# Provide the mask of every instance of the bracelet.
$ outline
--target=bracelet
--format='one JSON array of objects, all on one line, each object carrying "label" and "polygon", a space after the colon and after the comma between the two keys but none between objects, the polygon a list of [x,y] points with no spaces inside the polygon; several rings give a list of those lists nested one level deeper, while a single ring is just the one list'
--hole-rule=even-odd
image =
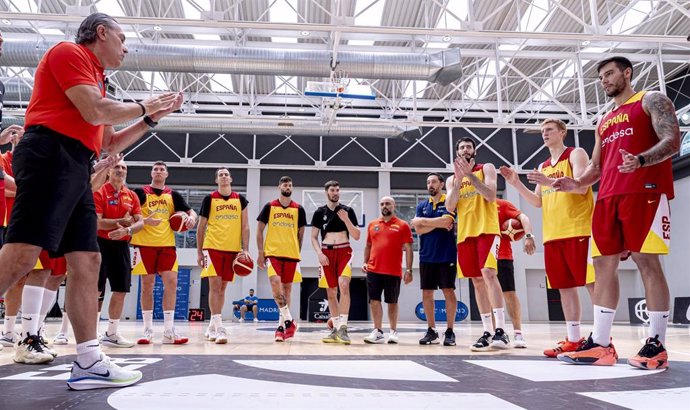
[{"label": "bracelet", "polygon": [[144,105],[140,102],[134,102],[140,107],[142,112],[140,116],[145,116],[146,114],[146,109]]},{"label": "bracelet", "polygon": [[643,156],[642,155],[638,155],[637,158],[640,165],[640,167],[642,167],[644,166],[646,162]]},{"label": "bracelet", "polygon": [[148,115],[147,115],[143,117],[143,121],[147,124],[149,128],[153,128],[158,125],[158,122],[153,121]]}]

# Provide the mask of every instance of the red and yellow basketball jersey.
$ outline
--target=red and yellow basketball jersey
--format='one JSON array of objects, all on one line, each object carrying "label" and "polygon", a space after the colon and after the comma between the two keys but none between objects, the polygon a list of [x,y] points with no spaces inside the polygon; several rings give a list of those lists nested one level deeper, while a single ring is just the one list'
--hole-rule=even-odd
[{"label": "red and yellow basketball jersey", "polygon": [[266,257],[270,256],[295,260],[299,261],[301,258],[298,237],[299,227],[306,225],[306,216],[304,210],[300,205],[293,201],[285,208],[280,203],[277,199],[267,204],[268,210],[267,220],[263,221],[261,216],[265,218],[264,211],[258,220],[262,220],[266,225],[266,237],[264,243],[264,251]]},{"label": "red and yellow basketball jersey", "polygon": [[[543,243],[555,240],[576,237],[587,237],[591,235],[591,222],[594,205],[592,189],[590,186],[585,194],[569,193],[558,191],[549,186],[541,186],[543,233]],[[570,161],[570,156],[574,148],[569,146],[561,155],[556,163],[552,165],[551,158],[547,159],[541,166],[541,172],[550,178],[573,177],[572,165]]]},{"label": "red and yellow basketball jersey", "polygon": [[631,173],[622,173],[617,170],[622,161],[619,150],[622,149],[632,154],[637,155],[649,149],[660,141],[655,132],[649,116],[642,107],[642,100],[646,92],[642,91],[635,94],[623,104],[605,115],[598,125],[598,130],[601,140],[601,172],[600,185],[597,200],[610,196],[637,193],[649,193],[666,194],[669,200],[673,199],[674,193],[672,163],[670,158],[660,163],[640,168]]},{"label": "red and yellow basketball jersey", "polygon": [[162,247],[175,247],[175,240],[174,233],[169,224],[169,218],[174,212],[174,206],[171,188],[165,187],[160,195],[156,195],[151,186],[147,185],[142,188],[145,194],[145,200],[141,204],[142,216],[146,218],[152,215],[157,219],[161,220],[160,224],[156,226],[144,225],[143,229],[132,236],[131,244],[137,246]]},{"label": "red and yellow basketball jersey", "polygon": [[[491,202],[485,200],[484,198],[476,189],[469,178],[463,178],[460,187],[458,203],[456,208],[457,222],[457,243],[462,243],[468,238],[477,237],[483,234],[491,234],[500,235],[500,230],[498,219],[497,205],[495,201]],[[473,170],[473,174],[483,182],[484,181],[483,164],[476,164]]]},{"label": "red and yellow basketball jersey", "polygon": [[242,206],[240,199],[240,195],[236,192],[232,192],[229,197],[225,198],[217,191],[210,194],[211,200],[208,218],[208,223],[203,245],[203,249],[211,249],[221,251],[234,252],[238,252],[242,250],[242,226],[241,222]]}]

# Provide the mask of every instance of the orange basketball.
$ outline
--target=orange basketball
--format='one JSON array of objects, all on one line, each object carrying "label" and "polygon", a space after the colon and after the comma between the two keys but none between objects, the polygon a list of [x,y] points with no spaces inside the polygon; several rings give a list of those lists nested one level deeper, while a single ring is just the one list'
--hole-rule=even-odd
[{"label": "orange basketball", "polygon": [[522,225],[520,221],[516,219],[508,219],[502,224],[501,229],[501,234],[507,237],[512,241],[516,241],[521,239],[525,233]]},{"label": "orange basketball", "polygon": [[184,232],[188,230],[186,223],[188,216],[184,211],[179,211],[170,216],[169,221],[170,226],[173,231],[178,232]]},{"label": "orange basketball", "polygon": [[241,276],[247,276],[252,273],[254,267],[254,263],[249,254],[245,253],[240,253],[233,262],[233,270],[236,275]]}]

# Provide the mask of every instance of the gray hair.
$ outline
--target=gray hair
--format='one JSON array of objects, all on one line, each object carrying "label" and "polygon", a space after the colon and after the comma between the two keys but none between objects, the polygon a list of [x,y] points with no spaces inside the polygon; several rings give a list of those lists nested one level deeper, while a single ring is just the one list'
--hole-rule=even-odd
[{"label": "gray hair", "polygon": [[109,28],[113,28],[117,26],[117,21],[112,17],[103,13],[93,13],[84,19],[80,25],[75,38],[75,42],[82,45],[94,43],[97,37],[97,26],[104,25]]}]

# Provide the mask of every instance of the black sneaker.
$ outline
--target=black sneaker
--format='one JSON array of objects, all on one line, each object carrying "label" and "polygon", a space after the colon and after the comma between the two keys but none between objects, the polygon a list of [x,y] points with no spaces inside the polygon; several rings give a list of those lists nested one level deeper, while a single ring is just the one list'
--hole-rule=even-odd
[{"label": "black sneaker", "polygon": [[474,344],[469,347],[473,351],[486,351],[490,350],[490,341],[492,337],[492,336],[489,332],[485,331],[481,337]]},{"label": "black sneaker", "polygon": [[668,368],[668,354],[662,343],[658,339],[658,334],[653,338],[648,338],[645,344],[637,354],[637,355],[628,359],[628,364],[638,368],[650,370]]},{"label": "black sneaker", "polygon": [[423,338],[419,340],[419,345],[440,344],[438,332],[431,328],[428,328],[427,332]]},{"label": "black sneaker", "polygon": [[455,334],[454,333],[452,328],[449,328],[445,331],[443,345],[446,346],[456,346]]},{"label": "black sneaker", "polygon": [[508,349],[510,346],[510,341],[508,336],[502,328],[497,328],[491,342],[490,347],[496,349]]}]

